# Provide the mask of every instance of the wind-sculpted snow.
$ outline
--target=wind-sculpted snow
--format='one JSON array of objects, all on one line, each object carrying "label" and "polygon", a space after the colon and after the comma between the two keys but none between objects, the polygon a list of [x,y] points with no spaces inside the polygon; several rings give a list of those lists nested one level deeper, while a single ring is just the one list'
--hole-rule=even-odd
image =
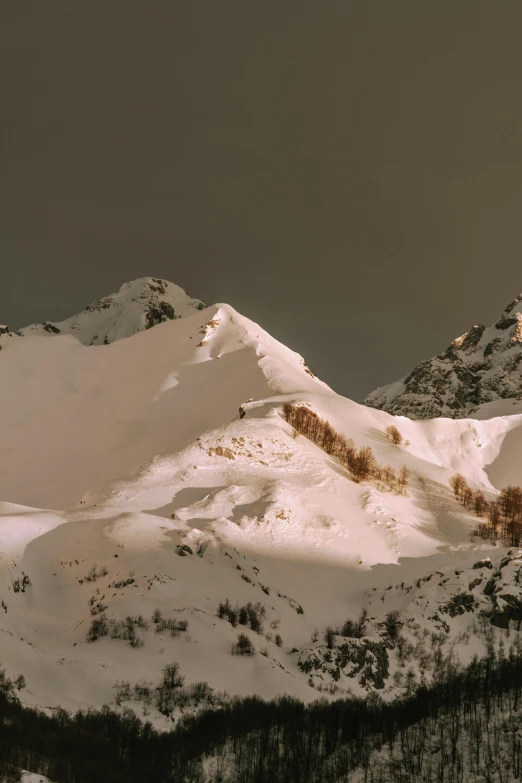
[{"label": "wind-sculpted snow", "polygon": [[522,412],[522,377],[521,373],[522,351],[522,295],[519,295],[506,309],[499,320],[492,326],[475,325],[466,333],[457,339],[440,355],[420,363],[404,378],[375,390],[365,398],[365,404],[391,413],[417,419],[433,418],[442,416],[454,418],[476,418],[481,419]]},{"label": "wind-sculpted snow", "polygon": [[[521,440],[522,415],[479,421],[443,419],[423,422],[397,418],[342,398],[310,372],[302,358],[225,304],[200,310],[196,304],[190,313],[104,345],[83,345],[69,333],[2,335],[0,358],[0,611],[1,662],[13,678],[23,673],[28,684],[21,696],[26,703],[71,708],[111,704],[146,713],[160,728],[170,725],[186,709],[218,702],[226,694],[272,696],[288,692],[309,703],[322,692],[328,696],[377,690],[389,698],[434,672],[435,662],[483,648],[480,634],[515,632],[518,595],[517,564],[500,565],[505,551],[469,539],[477,519],[455,499],[448,480],[456,471],[491,498],[513,478],[512,447]],[[375,473],[365,482],[284,419],[285,405],[306,407],[358,450],[370,448],[379,467],[407,468],[408,484],[401,495]],[[174,698],[161,691],[162,670],[175,662],[186,683]],[[254,655],[232,655],[241,633],[253,645]],[[369,614],[359,637],[340,635],[359,621],[363,608]],[[407,659],[412,646],[427,663],[423,670]],[[395,611],[400,640],[390,637],[389,614]],[[404,438],[399,446],[385,432],[393,423]],[[87,312],[86,319],[108,312],[113,304]],[[472,567],[489,556],[494,566]],[[226,600],[231,611],[218,617]],[[493,577],[493,593],[483,592]]]}]

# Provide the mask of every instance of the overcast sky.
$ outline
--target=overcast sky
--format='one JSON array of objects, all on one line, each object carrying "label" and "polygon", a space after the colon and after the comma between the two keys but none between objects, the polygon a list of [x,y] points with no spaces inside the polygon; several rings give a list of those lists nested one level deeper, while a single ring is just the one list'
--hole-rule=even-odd
[{"label": "overcast sky", "polygon": [[522,206],[522,3],[518,0],[294,0],[92,0],[3,3],[0,12],[0,321],[14,326],[66,317],[128,280],[147,275],[169,278],[208,303],[225,300],[305,357],[311,368],[340,393],[359,399],[376,386],[400,376],[475,323],[493,321],[522,288],[521,246]]}]

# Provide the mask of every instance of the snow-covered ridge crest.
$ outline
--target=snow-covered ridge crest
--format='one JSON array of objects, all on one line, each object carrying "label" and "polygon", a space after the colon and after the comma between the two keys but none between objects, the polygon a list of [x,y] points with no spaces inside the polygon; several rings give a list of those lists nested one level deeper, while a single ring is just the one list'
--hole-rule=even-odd
[{"label": "snow-covered ridge crest", "polygon": [[365,398],[365,404],[398,415],[404,415],[414,419],[423,419],[443,416],[454,418],[485,418],[522,412],[522,294],[519,294],[506,308],[498,321],[490,327],[478,324],[452,342],[450,346],[438,356],[420,363],[405,377],[375,390]]},{"label": "snow-covered ridge crest", "polygon": [[330,387],[314,375],[301,355],[279,342],[254,322],[242,315],[228,304],[222,303],[213,306],[209,311],[215,310],[215,313],[202,330],[203,339],[198,347],[204,349],[200,355],[215,358],[230,351],[245,348],[251,348],[258,358],[258,364],[272,391],[276,394],[285,394],[301,390],[318,391],[318,387],[327,392],[333,393]]},{"label": "snow-covered ridge crest", "polygon": [[95,345],[108,344],[127,337],[163,322],[185,317],[206,307],[200,300],[191,298],[182,288],[170,282],[157,278],[140,278],[122,285],[117,293],[106,296],[88,306],[80,313],[60,322],[46,322],[22,328],[18,334],[25,335],[31,334],[52,335],[64,333],[74,335],[83,345]]}]

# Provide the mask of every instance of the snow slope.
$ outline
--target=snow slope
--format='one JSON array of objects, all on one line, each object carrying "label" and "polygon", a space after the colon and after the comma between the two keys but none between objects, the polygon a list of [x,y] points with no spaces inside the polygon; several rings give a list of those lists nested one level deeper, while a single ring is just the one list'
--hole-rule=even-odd
[{"label": "snow slope", "polygon": [[[3,337],[0,380],[0,612],[1,662],[11,677],[23,672],[28,686],[21,696],[26,703],[71,708],[114,702],[116,681],[159,683],[164,664],[177,661],[188,684],[205,679],[215,691],[270,696],[287,691],[308,702],[318,696],[317,688],[361,692],[377,686],[348,671],[340,682],[327,666],[311,676],[302,663],[321,645],[325,626],[338,627],[370,605],[369,594],[396,584],[411,584],[437,569],[473,568],[485,545],[470,542],[469,532],[477,521],[452,499],[447,480],[457,470],[490,495],[519,475],[511,455],[522,443],[522,414],[491,419],[411,421],[343,399],[310,373],[303,359],[227,305],[215,305],[104,345],[86,346],[70,335]],[[397,495],[376,482],[355,483],[340,464],[288,425],[281,415],[284,402],[308,405],[359,446],[371,446],[378,461],[399,468],[405,463],[411,474],[407,495]],[[263,604],[263,634],[217,617],[218,603],[228,597],[233,605]],[[142,615],[145,621],[132,630],[142,647],[110,633],[91,642],[86,639],[92,620],[120,621]],[[257,652],[253,657],[232,656],[231,648],[241,630],[249,636]],[[174,622],[185,621],[189,627],[172,635],[151,620],[155,609]],[[150,705],[134,700],[130,706],[149,713],[158,726],[170,722]],[[395,422],[409,444],[394,447],[384,433]],[[382,611],[371,625],[371,638],[379,640]],[[388,677],[385,687],[390,694],[395,688]]]},{"label": "snow slope", "polygon": [[493,326],[475,325],[466,333],[457,339],[440,355],[422,362],[403,378],[375,390],[365,398],[365,404],[398,415],[404,415],[414,419],[422,419],[443,416],[454,418],[465,418],[469,417],[482,419],[522,412],[522,379],[521,372],[522,350],[522,294],[507,306],[501,317]]}]

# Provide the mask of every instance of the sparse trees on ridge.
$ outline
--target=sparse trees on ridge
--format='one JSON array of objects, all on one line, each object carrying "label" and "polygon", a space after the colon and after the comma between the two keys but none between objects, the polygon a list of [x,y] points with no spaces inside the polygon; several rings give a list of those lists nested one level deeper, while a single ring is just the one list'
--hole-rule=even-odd
[{"label": "sparse trees on ridge", "polygon": [[463,489],[468,486],[466,481],[463,476],[459,472],[450,478],[449,483],[457,499],[461,500]]},{"label": "sparse trees on ridge", "polygon": [[266,610],[264,605],[259,602],[254,603],[250,602],[243,606],[237,604],[233,608],[228,598],[223,602],[219,603],[217,614],[219,618],[228,620],[234,628],[239,622],[239,625],[248,626],[254,631],[259,634],[263,634],[263,628],[262,621],[266,616]]},{"label": "sparse trees on ridge", "polygon": [[[105,636],[109,636],[113,639],[120,639],[129,643],[131,647],[137,648],[144,646],[144,641],[136,632],[136,628],[147,631],[149,623],[141,614],[135,617],[128,616],[122,620],[110,619],[103,613],[95,617],[92,621],[86,636],[88,642],[94,642]],[[156,608],[152,616],[155,633],[159,634],[166,630],[170,631],[172,637],[174,638],[187,631],[188,627],[188,621],[168,618],[164,618],[160,610]]]},{"label": "sparse trees on ridge", "polygon": [[[305,405],[293,405],[286,403],[283,409],[284,418],[297,432],[308,438],[331,456],[338,460],[351,474],[355,481],[363,481],[373,479],[385,483],[389,488],[402,494],[406,491],[409,473],[405,465],[398,473],[390,466],[380,465],[376,460],[371,448],[367,446],[357,449],[353,441],[342,434],[335,431],[331,424]],[[402,436],[397,429],[398,435],[402,443]]]},{"label": "sparse trees on ridge", "polygon": [[482,490],[474,490],[462,475],[458,473],[451,477],[449,482],[456,498],[465,508],[479,517],[485,518],[485,521],[479,523],[472,534],[477,535],[483,539],[500,540],[505,546],[520,546],[522,542],[522,487],[510,485],[502,489],[497,499],[488,502]]}]

